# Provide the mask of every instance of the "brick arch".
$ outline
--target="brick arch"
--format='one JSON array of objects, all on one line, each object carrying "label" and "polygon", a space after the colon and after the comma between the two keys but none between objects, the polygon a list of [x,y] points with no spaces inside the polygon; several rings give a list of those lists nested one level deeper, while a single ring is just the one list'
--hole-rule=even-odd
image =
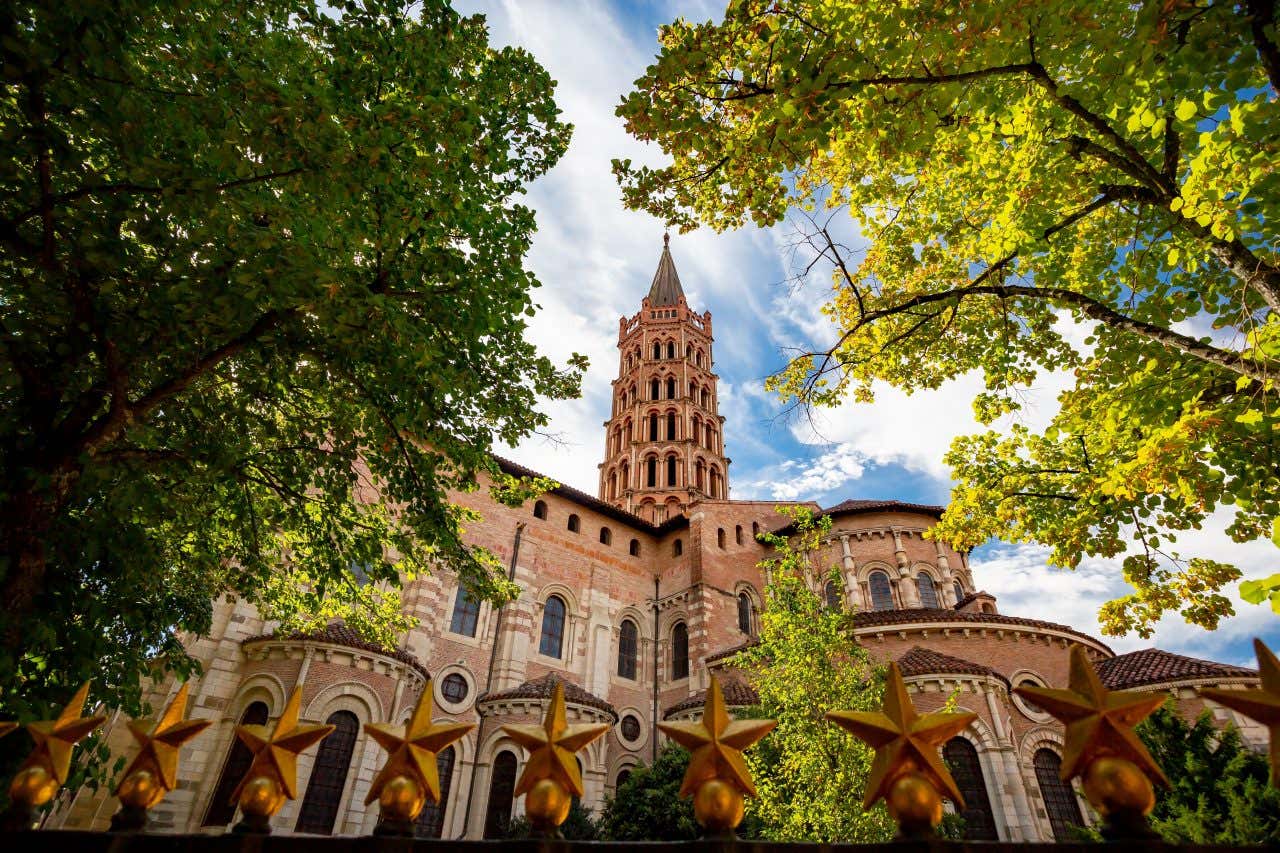
[{"label": "brick arch", "polygon": [[539,616],[548,598],[553,595],[559,596],[566,603],[567,616],[581,616],[582,612],[574,592],[565,584],[558,582],[550,582],[541,587],[535,595],[534,599]]},{"label": "brick arch", "polygon": [[646,614],[634,605],[626,605],[619,610],[613,621],[612,631],[616,637],[624,620],[629,619],[637,624],[638,635],[641,640],[652,640],[652,634],[651,628],[652,614]]},{"label": "brick arch", "polygon": [[230,705],[226,717],[239,720],[245,709],[254,701],[262,701],[266,703],[272,716],[278,715],[283,708],[289,693],[280,677],[268,672],[258,672],[245,679],[237,688],[235,697]]},{"label": "brick arch", "polygon": [[367,684],[360,680],[352,679],[332,683],[321,690],[308,704],[302,716],[307,719],[324,720],[337,711],[349,711],[363,722],[392,722],[376,692]]}]

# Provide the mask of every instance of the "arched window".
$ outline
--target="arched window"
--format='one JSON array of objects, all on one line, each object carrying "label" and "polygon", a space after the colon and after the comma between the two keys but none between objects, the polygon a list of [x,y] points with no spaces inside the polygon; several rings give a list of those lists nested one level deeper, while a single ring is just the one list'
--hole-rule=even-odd
[{"label": "arched window", "polygon": [[535,502],[533,515],[536,519],[546,520],[548,513],[547,504],[541,500]]},{"label": "arched window", "polygon": [[649,441],[655,441],[659,440],[659,423],[657,413],[649,413]]},{"label": "arched window", "polygon": [[677,440],[676,421],[676,414],[673,412],[668,412],[666,418],[666,431],[667,439],[672,441]]},{"label": "arched window", "polygon": [[700,458],[695,465],[695,484],[698,491],[705,491],[705,464]]},{"label": "arched window", "polygon": [[705,445],[707,449],[714,450],[714,434],[713,429],[710,423],[705,424]]},{"label": "arched window", "polygon": [[580,520],[578,514],[569,514],[567,521],[567,529],[571,532],[577,533],[580,532]]},{"label": "arched window", "polygon": [[608,480],[608,494],[610,499],[616,499],[617,495],[617,472],[610,472]]},{"label": "arched window", "polygon": [[651,380],[650,387],[650,400],[657,400],[660,396],[660,384],[659,379],[655,378]]},{"label": "arched window", "polygon": [[328,835],[332,833],[339,808],[360,723],[353,713],[344,710],[335,712],[325,721],[336,728],[321,741],[295,827],[296,832]]},{"label": "arched window", "polygon": [[956,603],[959,604],[965,596],[963,589],[959,581],[953,581],[953,587]]},{"label": "arched window", "polygon": [[625,768],[620,770],[616,778],[615,785],[615,790],[622,787],[627,782],[633,773],[630,768]]},{"label": "arched window", "polygon": [[742,525],[735,525],[735,543],[739,546],[743,545],[743,529]]},{"label": "arched window", "polygon": [[677,475],[677,457],[673,455],[666,458],[666,485],[675,487]]},{"label": "arched window", "polygon": [[683,546],[682,539],[677,538],[673,543],[673,556],[681,556],[683,552]]},{"label": "arched window", "polygon": [[627,619],[620,625],[617,670],[619,677],[631,679],[636,679],[638,648],[638,629],[634,621]]},{"label": "arched window", "polygon": [[700,350],[695,352],[695,363],[698,367],[702,365],[702,353]]},{"label": "arched window", "polygon": [[661,343],[656,341],[653,345],[653,359],[657,360],[661,358]]},{"label": "arched window", "polygon": [[467,593],[465,588],[459,587],[456,593],[450,628],[451,632],[473,638],[476,634],[479,608],[479,602]]},{"label": "arched window", "polygon": [[740,631],[745,634],[751,634],[751,616],[752,604],[750,596],[745,592],[740,592],[737,598],[738,626]]},{"label": "arched window", "polygon": [[599,543],[607,545],[611,545],[612,537],[611,530],[607,527],[601,527],[599,534]]},{"label": "arched window", "polygon": [[724,549],[726,546],[726,535],[723,528],[717,528],[717,544],[720,549]]},{"label": "arched window", "polygon": [[449,801],[456,752],[452,745],[437,754],[436,760],[440,790],[440,798],[438,803],[426,802],[415,823],[415,835],[419,838],[441,838],[446,807]]},{"label": "arched window", "polygon": [[683,622],[679,622],[673,627],[671,644],[672,654],[672,662],[671,671],[673,680],[687,678],[689,674],[688,641],[687,625]]},{"label": "arched window", "polygon": [[710,395],[708,389],[704,388],[700,391],[701,401],[701,406],[705,409],[710,409]]},{"label": "arched window", "polygon": [[648,488],[656,487],[657,477],[657,458],[651,456],[646,461],[647,470],[646,473],[646,481]]},{"label": "arched window", "polygon": [[759,535],[760,531],[760,527],[758,522],[752,522],[752,535],[753,539]]},{"label": "arched window", "polygon": [[868,584],[872,600],[872,610],[894,610],[894,603],[889,578],[883,571],[873,571],[868,577]]},{"label": "arched window", "polygon": [[637,558],[640,554],[640,544],[638,539],[630,539],[629,550],[629,555]]},{"label": "arched window", "polygon": [[937,593],[932,577],[926,573],[922,573],[917,576],[917,584],[922,607],[928,609],[938,609],[939,605]]},{"label": "arched window", "polygon": [[943,756],[951,772],[959,791],[965,802],[965,807],[960,813],[964,820],[964,836],[965,840],[996,841],[998,836],[976,748],[964,737],[954,737],[946,743],[943,750]]},{"label": "arched window", "polygon": [[667,359],[674,359],[676,356],[675,343],[670,340],[667,344]]},{"label": "arched window", "polygon": [[562,654],[563,640],[566,612],[566,607],[563,599],[553,594],[546,600],[544,608],[539,652],[544,655],[555,658],[560,658]]},{"label": "arched window", "polygon": [[626,490],[630,488],[629,469],[629,463],[624,460],[621,464],[619,470],[619,479],[622,490]]},{"label": "arched window", "polygon": [[1055,840],[1060,842],[1073,839],[1071,828],[1085,826],[1075,793],[1069,784],[1062,781],[1060,776],[1061,760],[1057,754],[1048,748],[1041,748],[1033,755],[1033,763],[1036,775]]},{"label": "arched window", "polygon": [[[253,759],[253,752],[237,737],[235,736],[201,826],[226,826],[234,818],[237,806],[231,799],[232,794],[249,769]],[[268,722],[269,710],[265,702],[255,701],[247,706],[240,719],[240,725],[264,725]]]},{"label": "arched window", "polygon": [[677,395],[676,392],[676,380],[669,377],[666,381],[666,399],[675,399]]},{"label": "arched window", "polygon": [[826,607],[831,610],[840,610],[842,605],[840,589],[834,580],[830,580],[826,582],[824,589],[824,596]]},{"label": "arched window", "polygon": [[488,839],[502,838],[505,834],[511,818],[517,763],[515,755],[511,752],[504,750],[496,756],[493,763],[483,838]]}]

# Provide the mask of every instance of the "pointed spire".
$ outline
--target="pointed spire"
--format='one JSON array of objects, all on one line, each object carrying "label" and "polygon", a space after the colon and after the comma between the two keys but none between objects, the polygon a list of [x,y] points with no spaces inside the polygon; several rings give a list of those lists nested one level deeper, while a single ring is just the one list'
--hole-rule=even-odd
[{"label": "pointed spire", "polygon": [[661,257],[648,295],[649,305],[653,307],[675,305],[685,297],[669,249],[669,233],[664,233],[664,245]]}]

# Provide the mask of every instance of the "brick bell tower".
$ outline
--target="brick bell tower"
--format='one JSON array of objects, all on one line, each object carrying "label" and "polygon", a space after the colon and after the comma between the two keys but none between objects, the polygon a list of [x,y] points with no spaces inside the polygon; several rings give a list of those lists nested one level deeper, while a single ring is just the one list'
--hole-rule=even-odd
[{"label": "brick bell tower", "polygon": [[612,417],[606,421],[606,449],[600,469],[600,498],[656,524],[685,511],[689,503],[702,498],[727,499],[729,459],[724,455],[723,418],[718,414],[717,377],[712,370],[712,323],[710,311],[699,314],[689,308],[669,249],[669,235],[664,235],[664,246],[649,292],[636,316],[620,318],[618,345],[620,354],[619,375],[613,382]]}]

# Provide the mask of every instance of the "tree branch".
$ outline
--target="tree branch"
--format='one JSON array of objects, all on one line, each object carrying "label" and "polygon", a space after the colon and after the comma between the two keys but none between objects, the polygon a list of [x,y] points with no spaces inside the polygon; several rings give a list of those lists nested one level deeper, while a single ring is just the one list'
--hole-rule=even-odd
[{"label": "tree branch", "polygon": [[1276,15],[1275,0],[1248,0],[1247,5],[1251,34],[1261,62],[1265,70],[1273,92],[1280,93],[1280,49],[1274,41],[1267,36],[1266,28],[1276,26]]}]

